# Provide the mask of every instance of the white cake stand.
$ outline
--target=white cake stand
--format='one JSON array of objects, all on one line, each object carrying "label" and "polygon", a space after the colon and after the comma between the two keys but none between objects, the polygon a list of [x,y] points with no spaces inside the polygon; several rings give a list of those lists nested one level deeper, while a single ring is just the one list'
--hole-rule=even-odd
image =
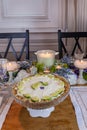
[{"label": "white cake stand", "polygon": [[49,107],[51,108],[43,109],[35,109],[27,108],[28,111],[31,117],[41,117],[45,118],[50,116],[51,112],[54,111],[55,108],[53,107]]},{"label": "white cake stand", "polygon": [[64,81],[65,83],[65,89],[64,93],[59,96],[60,97],[53,99],[55,100],[44,102],[39,103],[41,102],[37,103],[39,102],[33,103],[35,102],[29,102],[28,100],[24,100],[20,98],[19,99],[19,95],[17,98],[17,93],[16,95],[15,91],[17,87],[16,84],[13,85],[12,90],[12,94],[14,98],[16,101],[17,102],[23,106],[26,107],[27,111],[28,111],[30,116],[33,117],[40,117],[44,118],[49,117],[54,110],[55,110],[55,106],[59,104],[60,103],[65,100],[65,99],[68,95],[70,90],[70,85],[68,81],[63,77],[56,75],[56,77],[57,77]]}]

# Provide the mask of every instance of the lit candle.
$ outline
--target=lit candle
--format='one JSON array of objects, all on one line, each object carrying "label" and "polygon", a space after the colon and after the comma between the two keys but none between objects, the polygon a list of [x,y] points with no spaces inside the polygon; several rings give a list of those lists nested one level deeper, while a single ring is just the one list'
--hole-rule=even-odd
[{"label": "lit candle", "polygon": [[43,53],[39,54],[39,57],[38,62],[41,63],[45,64],[45,66],[49,67],[53,65],[54,63],[54,58],[52,53],[46,52],[47,53]]},{"label": "lit candle", "polygon": [[7,65],[7,71],[14,71],[18,69],[18,64],[14,61],[10,62],[8,62]]},{"label": "lit candle", "polygon": [[54,64],[55,56],[56,55],[59,53],[52,50],[40,50],[42,51],[37,51],[35,54],[37,55],[37,59],[39,63],[43,63],[46,67],[50,67]]},{"label": "lit candle", "polygon": [[85,60],[75,60],[74,64],[78,69],[79,67],[79,76],[77,80],[77,84],[85,84],[86,82],[83,78],[83,69],[87,68],[87,61]]},{"label": "lit candle", "polygon": [[62,68],[59,64],[58,66],[57,64],[56,69],[61,69]]},{"label": "lit candle", "polygon": [[49,69],[45,69],[44,72],[46,74],[50,73],[50,70]]},{"label": "lit candle", "polygon": [[75,60],[74,65],[78,68],[83,69],[87,68],[87,61],[85,60]]}]

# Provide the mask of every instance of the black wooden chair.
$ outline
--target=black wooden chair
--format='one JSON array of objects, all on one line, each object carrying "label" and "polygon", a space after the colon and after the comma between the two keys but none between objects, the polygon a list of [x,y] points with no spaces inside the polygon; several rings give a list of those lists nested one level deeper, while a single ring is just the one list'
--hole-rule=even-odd
[{"label": "black wooden chair", "polygon": [[[0,39],[3,40],[1,39],[5,40],[4,39],[8,41],[8,42],[5,43],[6,48],[5,48],[3,53],[4,53],[3,55],[1,51],[0,53],[0,57],[5,58],[7,58],[9,52],[13,52],[11,54],[14,56],[15,60],[19,61],[19,59],[20,61],[22,57],[25,52],[25,59],[29,59],[30,58],[29,51],[29,30],[24,31],[26,32],[16,32],[4,33],[0,33]],[[23,44],[20,46],[23,46],[18,49],[20,49],[17,53],[17,51],[14,46],[15,44],[14,45],[14,40],[18,40],[17,39],[23,40]]]},{"label": "black wooden chair", "polygon": [[[71,54],[71,56],[75,56],[73,55],[75,54],[77,47],[79,51],[83,53],[82,46],[81,48],[81,43],[79,41],[80,38],[87,38],[87,32],[63,32],[60,30],[58,30],[58,46],[59,54],[59,58],[60,60],[63,56],[65,54],[69,55],[69,51],[66,47],[67,42],[65,45],[64,40],[66,43],[66,40],[71,38],[75,40],[75,43],[73,43]],[[70,42],[69,44],[71,44]]]}]

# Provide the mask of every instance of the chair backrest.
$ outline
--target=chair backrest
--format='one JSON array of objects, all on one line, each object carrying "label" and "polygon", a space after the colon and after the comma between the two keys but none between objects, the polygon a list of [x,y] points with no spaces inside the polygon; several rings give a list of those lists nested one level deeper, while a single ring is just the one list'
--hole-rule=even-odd
[{"label": "chair backrest", "polygon": [[[63,40],[64,38],[67,39],[68,38],[70,39],[70,38],[74,38],[75,41],[75,43],[73,43],[73,48],[72,45],[71,46],[72,47],[71,55],[73,56],[75,54],[76,51],[76,48],[78,48],[80,52],[83,52],[82,47],[81,47],[81,44],[79,43],[79,38],[86,38],[87,37],[87,32],[63,32],[61,30],[58,30],[58,49],[59,49],[59,59],[63,57],[63,52],[66,53],[68,55],[69,53],[68,52],[69,50],[66,49],[66,45],[65,45]],[[65,40],[66,41],[66,40]],[[71,43],[70,44],[71,44]]]},{"label": "chair backrest", "polygon": [[[0,39],[6,39],[9,41],[7,42],[6,43],[6,47],[4,51],[4,52],[3,56],[1,51],[0,54],[0,56],[3,58],[7,58],[7,56],[9,52],[10,51],[11,51],[13,56],[14,56],[15,60],[19,61],[19,59],[20,61],[23,55],[24,52],[25,54],[25,59],[29,59],[29,30],[24,31],[26,32],[18,32],[4,33],[0,33]],[[20,52],[17,52],[14,46],[13,41],[15,38],[16,40],[19,39],[24,39],[23,44],[20,46],[22,46],[19,51]]]}]

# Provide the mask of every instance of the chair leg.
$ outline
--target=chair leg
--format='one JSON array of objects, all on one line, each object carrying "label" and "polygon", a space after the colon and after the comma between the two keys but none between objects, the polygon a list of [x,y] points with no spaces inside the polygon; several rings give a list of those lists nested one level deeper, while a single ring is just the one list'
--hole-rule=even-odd
[{"label": "chair leg", "polygon": [[0,53],[0,58],[2,58],[2,55]]}]

